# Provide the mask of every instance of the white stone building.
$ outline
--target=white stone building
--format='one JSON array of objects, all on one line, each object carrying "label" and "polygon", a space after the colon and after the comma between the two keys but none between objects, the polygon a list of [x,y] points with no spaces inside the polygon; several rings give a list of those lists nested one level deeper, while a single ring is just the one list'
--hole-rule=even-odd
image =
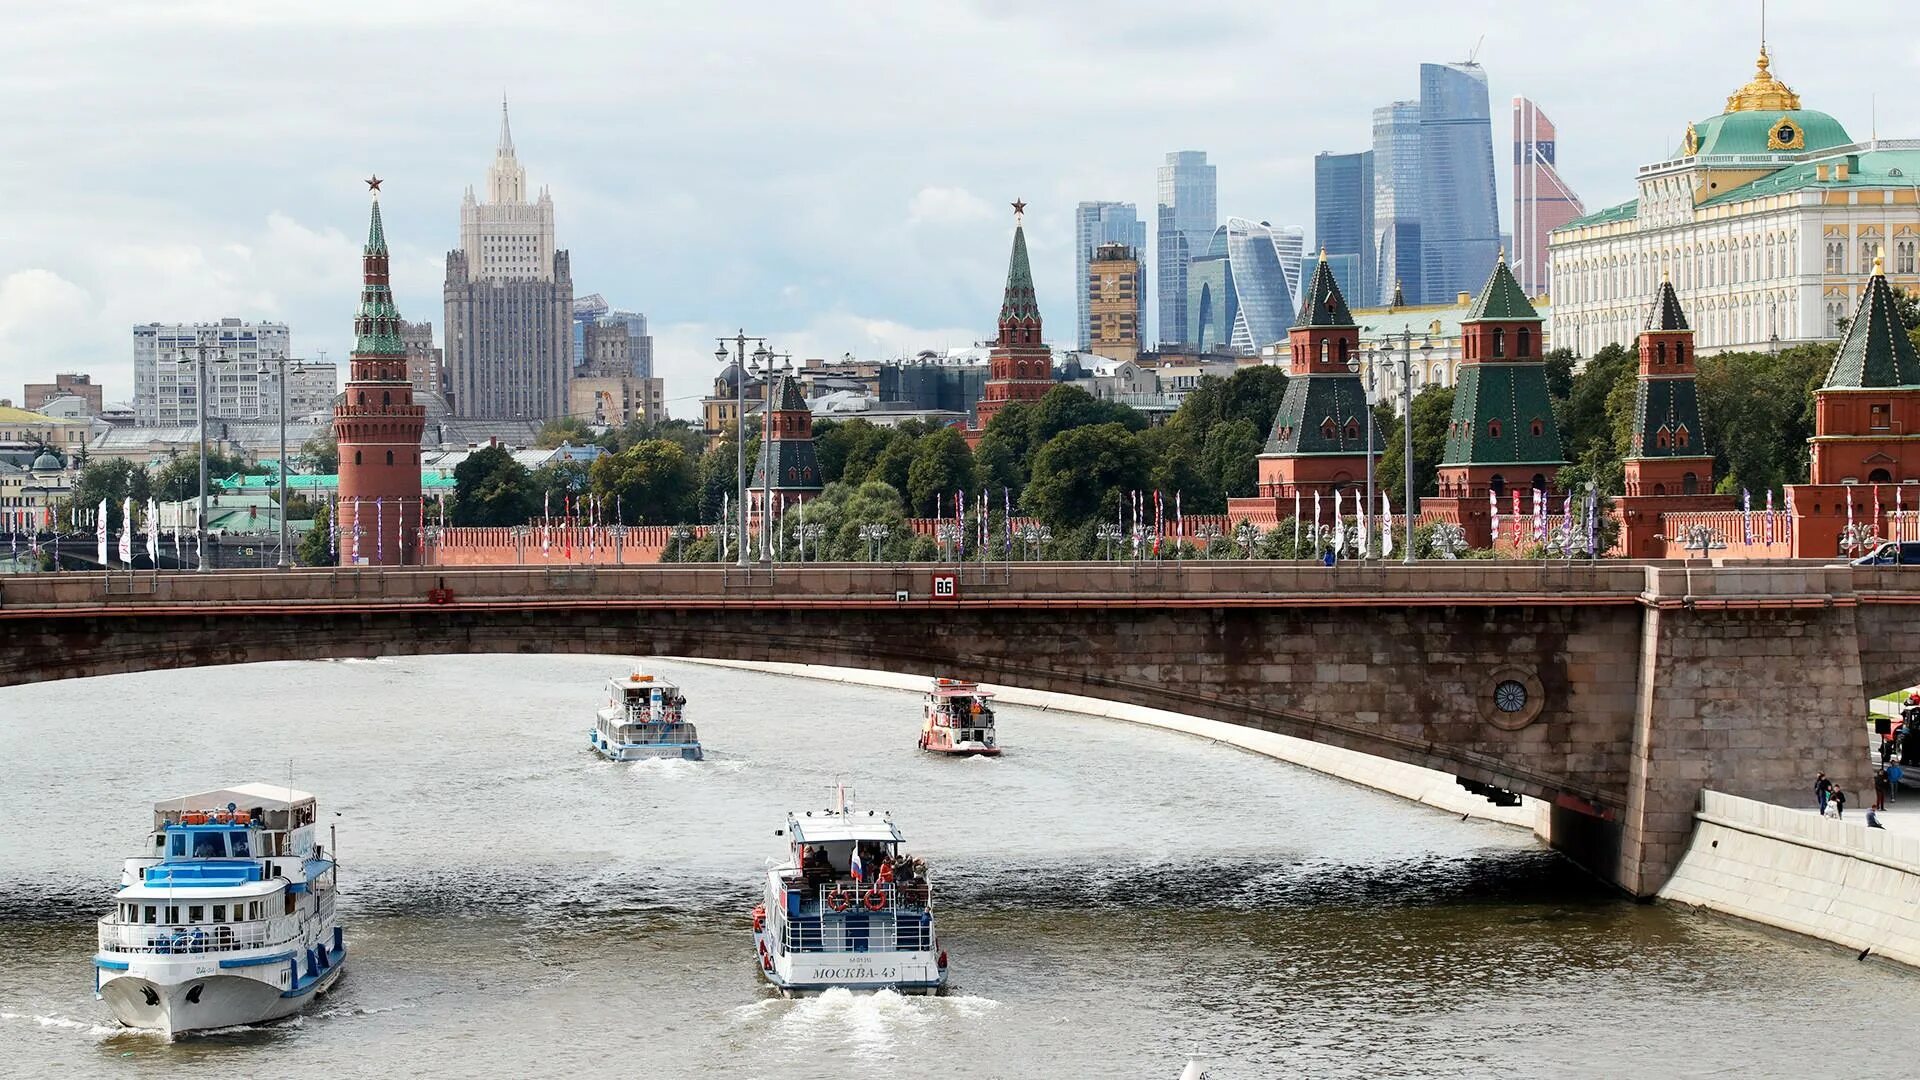
[{"label": "white stone building", "polygon": [[1728,98],[1725,113],[1689,125],[1672,156],[1639,169],[1637,199],[1578,218],[1552,234],[1549,247],[1553,294],[1550,339],[1584,357],[1609,344],[1633,345],[1648,300],[1663,279],[1671,280],[1697,331],[1702,352],[1764,349],[1837,337],[1837,321],[1853,311],[1882,247],[1891,284],[1913,290],[1920,281],[1920,140],[1855,141],[1833,116],[1801,108],[1798,95],[1771,75],[1764,49],[1754,79]]}]

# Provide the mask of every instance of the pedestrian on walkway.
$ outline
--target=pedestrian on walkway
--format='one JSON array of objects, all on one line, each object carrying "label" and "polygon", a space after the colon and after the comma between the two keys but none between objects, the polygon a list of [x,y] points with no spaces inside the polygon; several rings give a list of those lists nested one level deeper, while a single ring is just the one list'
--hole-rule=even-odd
[{"label": "pedestrian on walkway", "polygon": [[1889,803],[1896,802],[1899,788],[1904,771],[1902,765],[1897,761],[1888,766],[1887,771],[1889,778]]},{"label": "pedestrian on walkway", "polygon": [[1819,772],[1814,783],[1814,790],[1818,811],[1821,815],[1825,817],[1830,794],[1832,790],[1832,783],[1823,772]]},{"label": "pedestrian on walkway", "polygon": [[1845,791],[1834,785],[1831,790],[1829,800],[1834,807],[1836,819],[1844,819],[1844,809],[1847,799]]},{"label": "pedestrian on walkway", "polygon": [[1883,768],[1876,771],[1874,779],[1874,788],[1875,800],[1872,809],[1876,811],[1884,811],[1887,797],[1891,786],[1887,769]]},{"label": "pedestrian on walkway", "polygon": [[1871,829],[1885,829],[1884,825],[1880,823],[1874,811],[1870,810],[1867,813],[1866,826]]}]

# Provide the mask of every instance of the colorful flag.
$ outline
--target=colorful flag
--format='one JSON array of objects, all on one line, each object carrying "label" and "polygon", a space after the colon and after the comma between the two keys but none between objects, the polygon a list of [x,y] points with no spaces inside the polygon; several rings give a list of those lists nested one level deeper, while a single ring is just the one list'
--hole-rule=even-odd
[{"label": "colorful flag", "polygon": [[376,497],[376,562],[384,566],[384,532],[383,497]]},{"label": "colorful flag", "polygon": [[1512,539],[1515,546],[1519,545],[1523,537],[1524,523],[1522,502],[1520,490],[1516,488],[1511,492],[1512,514]]},{"label": "colorful flag", "polygon": [[1394,536],[1393,517],[1388,493],[1384,489],[1380,491],[1381,541],[1381,558],[1389,558],[1393,555]]},{"label": "colorful flag", "polygon": [[1356,513],[1358,529],[1358,555],[1363,559],[1371,557],[1371,522],[1364,489],[1356,488]]},{"label": "colorful flag", "polygon": [[1499,502],[1497,494],[1493,489],[1489,488],[1488,493],[1490,521],[1490,535],[1496,539],[1500,536],[1501,521],[1501,515]]},{"label": "colorful flag", "polygon": [[1769,547],[1776,542],[1776,524],[1775,520],[1773,494],[1772,490],[1768,489],[1766,493],[1765,516],[1763,524],[1764,532],[1764,541]]},{"label": "colorful flag", "polygon": [[1012,522],[1013,518],[1010,497],[1010,488],[1003,486],[1003,531],[1005,535],[1005,546],[1006,558],[1010,560],[1013,545]]},{"label": "colorful flag", "polygon": [[150,497],[147,504],[147,521],[148,531],[146,548],[153,568],[158,569],[159,537],[159,517],[155,500]]},{"label": "colorful flag", "polygon": [[1315,553],[1317,557],[1322,535],[1322,517],[1321,492],[1315,489],[1314,496],[1314,526],[1313,537],[1317,543]]},{"label": "colorful flag", "polygon": [[1781,522],[1781,539],[1790,549],[1793,542],[1793,530],[1794,504],[1791,487],[1784,488],[1783,495],[1784,515]]},{"label": "colorful flag", "polygon": [[1585,511],[1587,535],[1587,544],[1590,557],[1598,558],[1600,554],[1598,548],[1598,518],[1599,498],[1597,492],[1597,486],[1590,483],[1588,487],[1587,501]]},{"label": "colorful flag", "polygon": [[1750,490],[1743,487],[1742,492],[1742,510],[1743,540],[1748,546],[1754,543],[1754,533],[1751,500]]},{"label": "colorful flag", "polygon": [[1164,506],[1162,493],[1157,490],[1153,493],[1154,511],[1152,550],[1153,556],[1157,558],[1160,553],[1161,539],[1164,532]]},{"label": "colorful flag", "polygon": [[861,856],[859,843],[854,843],[852,851],[850,869],[851,875],[855,881],[864,881],[866,876],[865,866]]},{"label": "colorful flag", "polygon": [[1333,546],[1336,556],[1344,556],[1346,552],[1346,531],[1343,520],[1343,490],[1336,488],[1334,492],[1333,521]]},{"label": "colorful flag", "polygon": [[118,556],[123,565],[130,567],[133,555],[132,538],[135,522],[133,515],[133,509],[130,497],[125,497],[123,501],[123,525],[118,544]]},{"label": "colorful flag", "polygon": [[1542,489],[1534,488],[1532,492],[1534,515],[1534,539],[1538,542],[1544,542],[1547,537],[1549,498]]}]

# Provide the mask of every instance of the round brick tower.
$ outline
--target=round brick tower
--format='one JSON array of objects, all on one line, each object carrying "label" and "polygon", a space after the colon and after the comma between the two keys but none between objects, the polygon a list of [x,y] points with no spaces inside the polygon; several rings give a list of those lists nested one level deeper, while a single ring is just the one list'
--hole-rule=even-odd
[{"label": "round brick tower", "polygon": [[412,565],[420,561],[422,502],[420,442],[424,427],[424,406],[413,403],[399,321],[389,282],[389,256],[378,203],[378,178],[367,181],[372,192],[369,234],[363,257],[363,289],[355,323],[356,341],[344,394],[335,408],[334,431],[339,453],[338,560],[340,565]]}]

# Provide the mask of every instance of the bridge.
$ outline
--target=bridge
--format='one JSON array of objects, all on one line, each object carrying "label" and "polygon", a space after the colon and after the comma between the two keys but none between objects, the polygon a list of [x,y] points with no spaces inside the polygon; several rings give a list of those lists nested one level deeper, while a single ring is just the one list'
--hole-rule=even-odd
[{"label": "bridge", "polygon": [[1548,800],[1553,844],[1635,896],[1653,895],[1684,851],[1701,788],[1778,802],[1803,802],[1818,769],[1863,795],[1869,788],[1863,726],[1866,698],[1920,682],[1920,572],[1801,563],[1690,568],[1682,564],[1479,562],[1368,565],[1205,562],[900,565],[433,568],[28,575],[0,578],[0,685],[137,671],[280,660],[462,653],[603,653],[800,662],[957,677],[1129,702],[1305,738],[1451,773],[1471,784]]}]

